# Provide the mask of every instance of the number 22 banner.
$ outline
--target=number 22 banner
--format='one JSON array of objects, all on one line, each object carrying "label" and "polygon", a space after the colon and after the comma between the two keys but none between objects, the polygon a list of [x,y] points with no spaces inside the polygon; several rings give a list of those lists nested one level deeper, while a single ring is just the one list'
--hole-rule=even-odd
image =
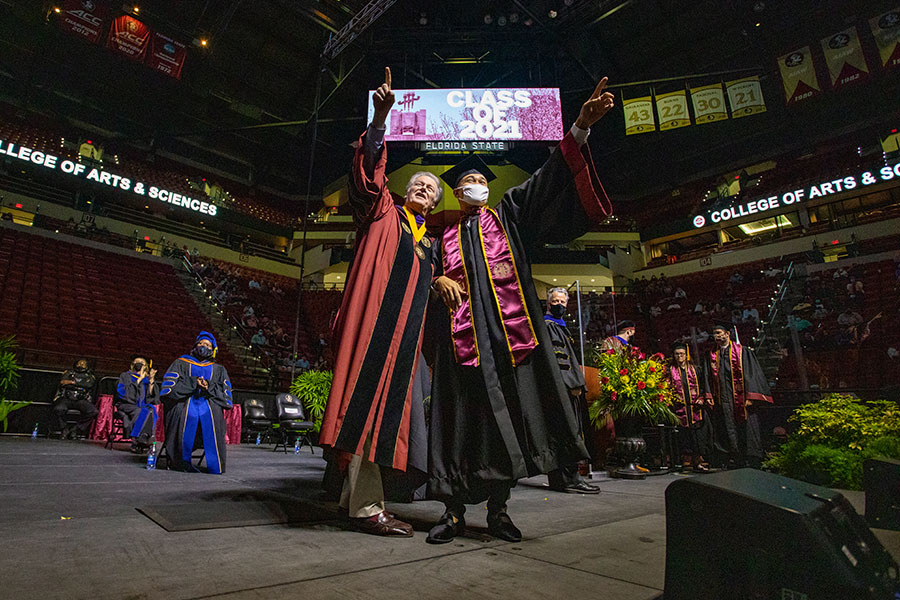
[{"label": "number 22 banner", "polygon": [[683,127],[691,125],[691,121],[688,112],[686,93],[683,89],[678,91],[656,95],[656,103],[659,120],[659,127],[660,131],[664,131]]}]

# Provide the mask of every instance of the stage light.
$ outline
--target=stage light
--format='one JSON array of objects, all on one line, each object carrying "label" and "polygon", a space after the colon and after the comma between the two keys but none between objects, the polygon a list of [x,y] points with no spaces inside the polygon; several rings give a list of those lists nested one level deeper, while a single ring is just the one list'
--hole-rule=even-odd
[{"label": "stage light", "polygon": [[500,16],[497,21],[498,25],[502,27],[506,25],[507,23],[507,18],[504,16]]},{"label": "stage light", "polygon": [[519,17],[518,13],[514,12],[509,15],[509,22],[513,24],[517,23],[519,19]]},{"label": "stage light", "polygon": [[483,20],[486,25],[489,25],[493,23],[493,16],[490,14],[486,14]]},{"label": "stage light", "polygon": [[59,14],[61,11],[60,7],[54,7],[53,9],[55,13]]},{"label": "stage light", "polygon": [[200,44],[202,47],[206,47],[208,44],[208,40],[205,38],[201,38],[200,40]]},{"label": "stage light", "polygon": [[762,23],[759,22],[755,23],[755,27],[757,27],[757,28],[761,26],[761,24]]},{"label": "stage light", "polygon": [[524,24],[529,27],[533,25],[533,20],[530,18],[529,18],[525,20]]},{"label": "stage light", "polygon": [[138,5],[134,5],[132,9],[132,12],[137,15],[140,11],[140,7]]},{"label": "stage light", "polygon": [[551,9],[548,13],[548,17],[552,19],[554,19],[558,16],[558,12],[555,10]]},{"label": "stage light", "polygon": [[89,145],[92,145],[92,140],[88,139],[87,141],[86,139],[86,143]]}]

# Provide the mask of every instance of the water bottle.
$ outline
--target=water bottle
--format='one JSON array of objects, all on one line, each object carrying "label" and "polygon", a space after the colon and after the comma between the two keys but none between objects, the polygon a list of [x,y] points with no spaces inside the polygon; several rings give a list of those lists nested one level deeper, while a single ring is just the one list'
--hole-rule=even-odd
[{"label": "water bottle", "polygon": [[256,446],[260,446],[261,442],[261,433],[258,433],[256,437],[255,444]]},{"label": "water bottle", "polygon": [[38,423],[35,423],[35,425],[31,435],[31,439],[37,439],[38,435]]},{"label": "water bottle", "polygon": [[153,442],[147,457],[146,470],[154,470],[156,467],[157,452],[156,449],[156,442]]},{"label": "water bottle", "polygon": [[294,455],[299,454],[300,450],[300,442],[299,438],[296,438],[294,444]]}]

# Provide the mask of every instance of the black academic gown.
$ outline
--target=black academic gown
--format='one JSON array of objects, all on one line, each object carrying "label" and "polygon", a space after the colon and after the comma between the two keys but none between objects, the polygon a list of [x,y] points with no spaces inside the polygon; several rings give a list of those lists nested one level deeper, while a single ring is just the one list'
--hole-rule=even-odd
[{"label": "black academic gown", "polygon": [[721,360],[718,375],[714,376],[711,357],[708,352],[704,363],[703,374],[707,394],[715,400],[711,412],[713,431],[714,448],[716,452],[727,455],[741,463],[749,457],[756,460],[764,458],[757,407],[760,402],[772,402],[766,378],[753,352],[745,346],[741,346],[744,386],[746,396],[753,401],[750,407],[744,407],[735,401],[732,379],[732,365],[728,359]]},{"label": "black academic gown", "polygon": [[593,435],[585,435],[585,430],[590,422],[585,401],[586,389],[586,384],[583,370],[579,362],[579,353],[574,344],[574,339],[567,327],[545,317],[545,320],[564,384],[569,391],[581,390],[580,395],[575,396],[570,393],[580,434],[591,457],[594,461]]},{"label": "black academic gown", "polygon": [[153,435],[156,423],[156,406],[159,402],[159,387],[157,383],[150,387],[147,377],[138,383],[139,374],[132,371],[126,371],[120,375],[116,388],[116,408],[122,414],[124,429],[126,434],[145,443],[149,441]]},{"label": "black academic gown", "polygon": [[[204,448],[208,472],[217,474],[224,473],[226,454],[224,410],[229,410],[233,407],[231,385],[226,369],[221,365],[211,362],[198,360],[191,356],[185,355],[175,360],[165,374],[160,395],[164,404],[165,432],[165,445],[170,468],[178,470],[194,470],[191,463],[191,456],[194,449]],[[208,380],[208,390],[201,389],[196,381],[200,376]]]},{"label": "black academic gown", "polygon": [[582,235],[609,205],[598,180],[583,164],[580,178],[573,177],[573,142],[569,135],[538,172],[522,185],[508,190],[495,209],[507,235],[530,319],[539,344],[529,356],[513,367],[497,304],[493,295],[479,233],[478,215],[462,216],[459,234],[461,252],[467,268],[467,286],[480,357],[479,366],[460,366],[455,359],[448,309],[432,303],[436,311],[435,352],[429,434],[429,497],[451,503],[478,503],[498,496],[521,478],[546,473],[588,457],[543,317],[543,311],[532,282],[529,252],[547,243],[565,243]]}]

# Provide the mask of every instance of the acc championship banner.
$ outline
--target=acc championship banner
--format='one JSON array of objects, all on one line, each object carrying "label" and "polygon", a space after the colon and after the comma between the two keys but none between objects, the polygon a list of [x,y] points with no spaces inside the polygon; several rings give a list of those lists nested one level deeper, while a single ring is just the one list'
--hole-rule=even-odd
[{"label": "acc championship banner", "polygon": [[759,78],[755,76],[726,82],[725,85],[729,101],[731,108],[732,118],[737,118],[760,113],[765,112],[766,108],[760,85]]},{"label": "acc championship banner", "polygon": [[658,114],[660,131],[664,131],[683,127],[691,125],[691,121],[689,116],[685,90],[679,90],[674,92],[656,95],[656,105]]},{"label": "acc championship banner", "polygon": [[155,31],[152,36],[149,55],[148,53],[147,64],[150,68],[163,73],[179,80],[186,56],[186,46],[182,43]]},{"label": "acc championship banner", "polygon": [[792,104],[809,98],[819,94],[821,90],[819,85],[811,52],[809,46],[805,46],[795,51],[779,57],[778,62],[783,82],[785,95],[787,104]]},{"label": "acc championship banner", "polygon": [[650,96],[627,99],[623,99],[623,106],[625,117],[626,135],[631,135],[649,132],[656,130],[655,120],[653,111],[652,100]]},{"label": "acc championship banner", "polygon": [[831,83],[834,89],[838,89],[849,84],[863,81],[869,78],[869,69],[861,48],[856,28],[851,27],[821,40],[821,44],[830,75]]},{"label": "acc championship banner", "polygon": [[130,59],[143,62],[146,53],[151,32],[144,24],[129,16],[123,15],[113,20],[110,30],[107,45],[109,49],[116,51]]},{"label": "acc championship banner", "polygon": [[108,4],[105,2],[89,0],[66,0],[63,4],[61,11],[61,18],[57,19],[59,29],[82,38],[93,43],[99,43],[102,36],[104,22],[108,16]]},{"label": "acc championship banner", "polygon": [[900,9],[894,9],[871,19],[869,23],[881,58],[881,67],[886,68],[900,67]]},{"label": "acc championship banner", "polygon": [[[389,141],[451,141],[472,140],[495,141],[560,141],[563,137],[563,131],[559,88],[508,88],[464,89],[430,89],[394,90],[396,102],[387,119],[385,139]],[[368,111],[369,121],[375,114],[370,89]]]},{"label": "acc championship banner", "polygon": [[696,124],[703,124],[728,119],[721,83],[709,85],[690,89]]}]

